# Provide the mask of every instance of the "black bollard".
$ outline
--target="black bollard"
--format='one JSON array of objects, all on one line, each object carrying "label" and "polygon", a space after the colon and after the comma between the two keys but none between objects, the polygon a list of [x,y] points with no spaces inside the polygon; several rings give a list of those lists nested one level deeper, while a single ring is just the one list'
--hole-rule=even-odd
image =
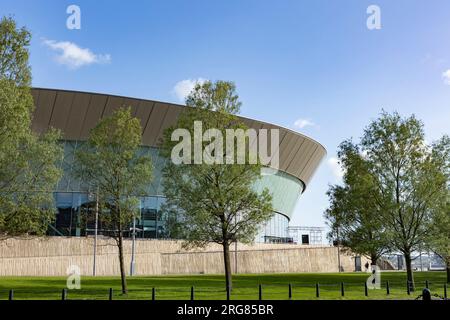
[{"label": "black bollard", "polygon": [[9,292],[9,301],[15,300],[14,299],[14,292],[12,288]]},{"label": "black bollard", "polygon": [[191,297],[190,298],[192,302],[194,299],[194,288],[195,287],[191,286]]},{"label": "black bollard", "polygon": [[364,289],[365,295],[367,298],[368,294],[368,289],[367,282],[364,283]]},{"label": "black bollard", "polygon": [[62,300],[66,300],[67,296],[67,289],[62,289],[61,301]]},{"label": "black bollard", "polygon": [[345,283],[341,282],[341,296],[344,297],[345,295],[345,289],[344,284]]},{"label": "black bollard", "polygon": [[259,285],[259,299],[261,302],[262,298],[262,287],[260,283]]},{"label": "black bollard", "polygon": [[292,286],[290,283],[288,289],[289,289],[288,292],[289,300],[292,300]]},{"label": "black bollard", "polygon": [[447,298],[447,284],[444,284],[444,298]]},{"label": "black bollard", "polygon": [[422,294],[422,299],[425,301],[431,301],[431,293],[429,289],[428,288],[424,288],[426,289],[423,289]]},{"label": "black bollard", "polygon": [[316,297],[319,298],[320,296],[320,290],[319,283],[316,283]]},{"label": "black bollard", "polygon": [[155,295],[155,289],[153,286],[152,291],[152,301],[155,301],[156,296]]},{"label": "black bollard", "polygon": [[386,281],[386,294],[389,295],[390,294],[390,290],[389,281]]},{"label": "black bollard", "polygon": [[111,287],[109,290],[109,299],[110,301],[113,300],[113,290]]}]

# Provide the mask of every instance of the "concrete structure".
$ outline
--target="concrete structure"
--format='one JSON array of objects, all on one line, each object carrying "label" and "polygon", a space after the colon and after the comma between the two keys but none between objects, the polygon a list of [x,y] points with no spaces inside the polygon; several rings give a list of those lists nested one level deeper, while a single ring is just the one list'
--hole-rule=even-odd
[{"label": "concrete structure", "polygon": [[[82,275],[92,275],[93,261],[93,239],[82,237],[49,237],[45,238],[21,239],[10,239],[0,242],[0,276],[67,276],[67,271],[70,266],[79,266]],[[336,247],[324,246],[306,246],[290,244],[257,244],[250,246],[239,244],[237,258],[237,273],[287,273],[310,272],[338,272],[338,253]],[[182,241],[143,239],[136,241],[136,264],[135,275],[199,274],[223,274],[223,255],[220,246],[211,245],[203,249],[187,250],[181,249]],[[96,271],[97,275],[119,275],[119,262],[117,254],[117,247],[111,239],[99,239],[97,251]],[[355,270],[355,260],[352,255],[341,251],[340,257],[341,271],[351,272]],[[125,259],[125,264],[129,266],[131,254],[131,241],[127,239],[124,243]],[[235,252],[231,252],[233,272],[235,272],[234,266]],[[367,261],[364,257],[362,262],[363,266]]]},{"label": "concrete structure", "polygon": [[[165,129],[176,123],[178,117],[184,106],[161,102],[102,94],[71,91],[33,88],[32,93],[36,105],[31,129],[38,133],[42,133],[52,127],[62,130],[64,143],[64,160],[62,164],[64,175],[55,191],[55,197],[58,210],[56,222],[50,231],[49,235],[80,236],[87,235],[93,227],[92,223],[82,221],[81,214],[83,210],[88,210],[92,206],[93,198],[88,196],[90,192],[82,181],[75,181],[71,172],[73,167],[74,151],[88,138],[89,132],[100,120],[122,106],[130,106],[134,116],[140,119],[142,127],[142,152],[148,154],[152,157],[154,168],[154,179],[148,187],[148,197],[141,198],[141,212],[137,226],[141,231],[138,238],[170,238],[165,224],[166,216],[159,210],[164,200],[161,183],[161,173],[165,160],[159,154],[158,145]],[[317,142],[299,133],[267,123],[246,118],[240,118],[248,127],[256,129],[279,129],[280,136],[279,157],[279,170],[274,175],[264,175],[255,187],[269,189],[273,196],[274,216],[261,231],[256,240],[260,242],[289,242],[288,224],[299,196],[304,192],[312,176],[326,152],[323,146]]]}]

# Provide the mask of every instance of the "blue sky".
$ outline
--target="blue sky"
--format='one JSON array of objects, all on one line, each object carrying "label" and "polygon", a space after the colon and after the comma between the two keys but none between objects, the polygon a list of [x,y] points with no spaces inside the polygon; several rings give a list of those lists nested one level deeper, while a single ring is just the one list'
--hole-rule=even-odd
[{"label": "blue sky", "polygon": [[[325,193],[329,184],[340,182],[339,169],[334,161],[337,145],[346,138],[359,138],[364,127],[384,109],[388,111],[396,110],[405,116],[414,113],[424,121],[427,141],[431,141],[450,131],[450,70],[450,34],[450,4],[449,0],[419,1],[406,0],[386,1],[375,0],[243,1],[180,0],[176,1],[63,1],[1,0],[0,15],[13,15],[20,25],[25,25],[32,31],[31,60],[34,86],[100,92],[180,103],[179,97],[195,79],[231,80],[236,83],[243,105],[241,114],[294,129],[319,141],[327,148],[328,154],[298,204],[292,225],[324,226],[323,213],[328,204]],[[81,8],[81,30],[68,30],[66,8],[73,3]],[[372,4],[378,5],[381,10],[381,30],[368,30],[366,8]]]}]

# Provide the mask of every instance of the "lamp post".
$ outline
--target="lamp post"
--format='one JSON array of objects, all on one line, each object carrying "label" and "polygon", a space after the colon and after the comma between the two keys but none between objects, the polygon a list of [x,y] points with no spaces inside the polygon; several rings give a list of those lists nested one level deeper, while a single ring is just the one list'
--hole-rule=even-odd
[{"label": "lamp post", "polygon": [[[132,250],[131,255],[130,272],[130,276],[133,276],[135,273],[135,251],[136,235],[136,231],[140,231],[143,232],[144,228],[140,229],[136,229],[136,211],[133,211],[133,217],[132,236]],[[142,220],[142,207],[143,207],[142,203],[142,199],[139,200],[140,219]]]},{"label": "lamp post", "polygon": [[423,267],[422,254],[422,250],[423,249],[419,248],[420,252],[419,251],[420,265],[420,271],[423,271]]},{"label": "lamp post", "polygon": [[[237,274],[238,268],[237,251],[238,247],[237,249],[238,244],[237,243],[237,239],[235,239],[235,274]],[[236,234],[237,219],[236,214],[235,217],[235,232]]]},{"label": "lamp post", "polygon": [[96,276],[96,256],[97,246],[98,226],[98,220],[99,202],[98,193],[98,189],[97,187],[96,198],[95,218],[94,238],[94,242],[93,261],[93,276]]},{"label": "lamp post", "polygon": [[339,228],[337,228],[337,243],[338,259],[338,272],[341,272],[341,265],[340,252],[339,233]]},{"label": "lamp post", "polygon": [[135,271],[135,248],[136,224],[135,213],[133,210],[133,219],[132,238],[132,252],[131,259],[130,272],[130,276],[133,276]]}]

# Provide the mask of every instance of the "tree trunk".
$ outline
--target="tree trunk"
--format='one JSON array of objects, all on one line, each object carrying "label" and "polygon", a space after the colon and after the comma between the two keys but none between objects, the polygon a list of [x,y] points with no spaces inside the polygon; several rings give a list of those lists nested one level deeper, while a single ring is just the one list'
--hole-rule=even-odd
[{"label": "tree trunk", "polygon": [[122,294],[127,294],[128,292],[126,277],[126,274],[124,264],[123,245],[123,235],[121,230],[119,230],[119,240],[118,242],[119,254],[120,268],[121,278]]},{"label": "tree trunk", "polygon": [[410,292],[414,291],[414,287],[415,288],[413,275],[412,264],[411,254],[408,250],[404,253],[406,266],[407,274],[407,278],[410,288]]},{"label": "tree trunk", "polygon": [[371,256],[371,265],[377,265],[377,262],[378,258],[377,254],[372,253]]},{"label": "tree trunk", "polygon": [[225,272],[226,288],[229,288],[230,292],[232,288],[232,283],[231,266],[230,259],[229,244],[228,242],[224,242],[223,244],[224,264],[225,268]]},{"label": "tree trunk", "polygon": [[448,258],[447,256],[445,260],[446,262],[446,267],[447,279],[447,283],[450,283],[450,256],[448,256]]}]

